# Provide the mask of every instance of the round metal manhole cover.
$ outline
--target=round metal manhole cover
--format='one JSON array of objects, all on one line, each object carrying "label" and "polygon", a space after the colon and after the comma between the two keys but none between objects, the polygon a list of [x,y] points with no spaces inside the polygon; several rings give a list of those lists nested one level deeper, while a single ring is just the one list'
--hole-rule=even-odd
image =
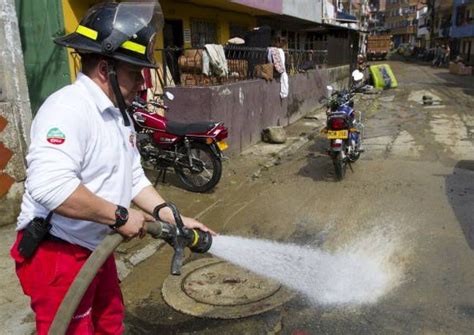
[{"label": "round metal manhole cover", "polygon": [[163,297],[167,304],[178,311],[198,317],[225,319],[231,319],[245,317],[262,313],[270,310],[283,304],[293,297],[293,293],[275,281],[256,275],[251,272],[221,260],[212,258],[204,258],[187,264],[183,267],[181,276],[168,276],[164,283],[162,291]]}]

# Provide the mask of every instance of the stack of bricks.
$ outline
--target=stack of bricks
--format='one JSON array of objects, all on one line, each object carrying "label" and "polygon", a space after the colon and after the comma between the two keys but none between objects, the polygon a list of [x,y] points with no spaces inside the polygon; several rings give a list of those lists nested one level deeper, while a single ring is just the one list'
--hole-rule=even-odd
[{"label": "stack of bricks", "polygon": [[181,85],[184,86],[206,86],[215,85],[219,83],[219,79],[215,77],[209,77],[203,74],[186,73],[182,73],[180,78],[181,80]]}]

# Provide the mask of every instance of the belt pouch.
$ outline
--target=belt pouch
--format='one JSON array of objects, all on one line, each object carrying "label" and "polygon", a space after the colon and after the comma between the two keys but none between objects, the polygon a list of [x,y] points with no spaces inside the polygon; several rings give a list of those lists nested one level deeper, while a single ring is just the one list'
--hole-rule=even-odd
[{"label": "belt pouch", "polygon": [[36,217],[29,223],[25,229],[21,240],[18,245],[18,251],[26,260],[32,257],[40,244],[45,238],[51,228],[51,224],[49,223],[51,215],[48,215],[47,219]]}]

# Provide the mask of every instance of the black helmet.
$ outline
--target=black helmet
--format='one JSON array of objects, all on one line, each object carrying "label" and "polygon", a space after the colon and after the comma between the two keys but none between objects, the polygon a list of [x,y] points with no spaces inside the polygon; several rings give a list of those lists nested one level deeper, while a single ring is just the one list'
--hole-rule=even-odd
[{"label": "black helmet", "polygon": [[153,51],[156,32],[163,27],[163,16],[159,3],[155,0],[149,0],[140,2],[104,3],[98,4],[90,8],[80,23],[75,32],[55,39],[54,42],[60,45],[73,48],[80,53],[92,53],[99,54],[132,64],[144,67],[156,67],[153,56]]}]

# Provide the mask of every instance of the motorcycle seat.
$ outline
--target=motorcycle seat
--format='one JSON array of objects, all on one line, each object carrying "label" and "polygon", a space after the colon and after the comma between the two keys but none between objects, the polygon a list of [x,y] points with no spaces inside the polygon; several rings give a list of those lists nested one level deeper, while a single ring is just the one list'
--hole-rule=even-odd
[{"label": "motorcycle seat", "polygon": [[206,133],[215,127],[217,123],[215,122],[207,122],[187,123],[183,123],[167,120],[166,132],[170,133],[174,135],[183,136],[190,134],[202,133]]}]

